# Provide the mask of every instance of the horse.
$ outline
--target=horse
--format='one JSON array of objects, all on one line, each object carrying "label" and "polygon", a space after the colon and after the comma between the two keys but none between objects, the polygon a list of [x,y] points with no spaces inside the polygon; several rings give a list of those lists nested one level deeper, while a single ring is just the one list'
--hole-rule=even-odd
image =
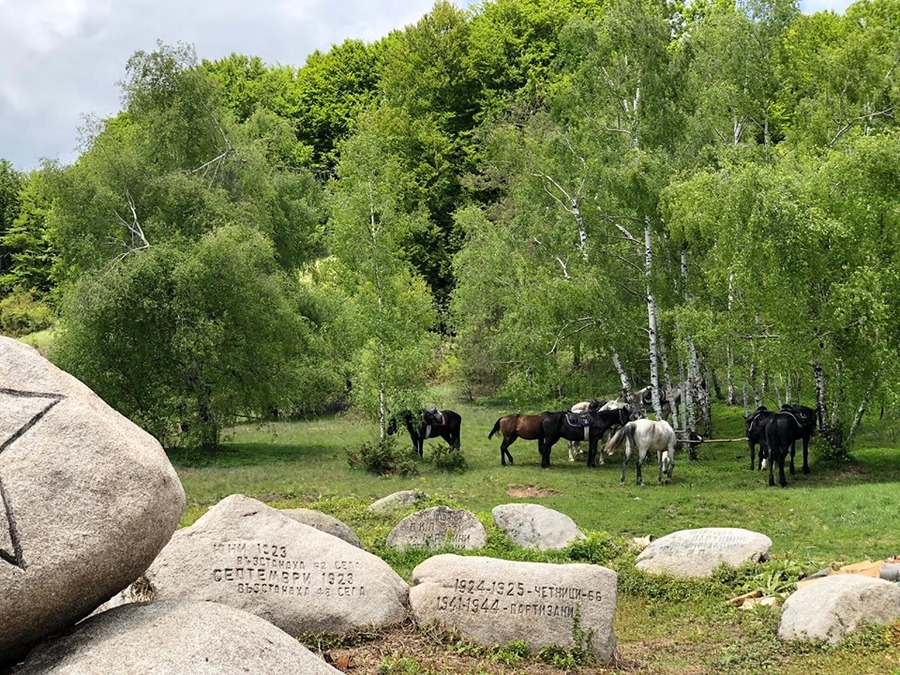
[{"label": "horse", "polygon": [[[764,470],[767,453],[767,449],[765,431],[766,426],[773,413],[764,406],[759,406],[755,412],[745,417],[745,434],[748,440],[750,452],[750,470]],[[760,447],[759,454],[760,464],[758,468],[756,465],[756,447],[757,443]]]},{"label": "horse", "polygon": [[[460,450],[461,416],[450,409],[438,411],[434,408],[429,410],[420,410],[417,416],[410,411],[403,411],[399,415],[404,421],[413,444],[413,448],[420,458],[423,457],[424,439],[442,437],[453,449]],[[397,432],[397,417],[392,417],[389,421],[387,431],[389,435]]]},{"label": "horse", "polygon": [[[652,409],[652,385],[649,385],[635,392],[635,400],[641,409],[639,413],[645,416],[647,411]],[[671,415],[672,409],[672,405],[667,397],[665,389],[660,389],[660,396],[661,419],[666,419]],[[675,387],[672,391],[675,405],[680,405],[681,401],[681,388]]]},{"label": "horse", "polygon": [[[600,401],[596,399],[587,401],[583,401],[575,404],[570,408],[570,412],[577,413],[584,413],[590,410],[599,410],[604,408],[608,401]],[[569,440],[568,445],[569,461],[573,462],[582,455],[582,452],[579,440]]]},{"label": "horse", "polygon": [[[802,470],[804,474],[810,474],[810,469],[808,463],[808,449],[811,436],[816,432],[816,411],[808,407],[797,404],[783,404],[780,411],[792,413],[797,421],[799,426],[800,437],[803,442],[803,463]],[[794,474],[795,439],[791,448],[791,458],[790,473]]]},{"label": "horse", "polygon": [[[541,423],[544,439],[541,447],[542,467],[546,468],[550,467],[550,453],[553,445],[561,438],[569,440],[587,440],[589,444],[588,466],[592,468],[596,467],[597,447],[598,442],[607,430],[616,425],[625,425],[629,419],[628,411],[623,407],[615,410],[603,411],[590,411],[584,414],[584,424],[579,420],[573,420],[572,417],[582,417],[568,412],[557,412],[548,414]],[[604,462],[601,455],[600,464]]]},{"label": "horse", "polygon": [[544,442],[541,429],[541,423],[546,415],[550,414],[549,411],[534,415],[511,414],[498,419],[489,434],[488,439],[492,438],[495,433],[502,433],[503,440],[500,448],[501,464],[506,467],[506,460],[508,456],[510,465],[514,464],[512,456],[507,449],[516,439],[521,437],[525,440],[538,440],[540,451]]},{"label": "horse", "polygon": [[631,454],[633,447],[637,446],[639,453],[636,460],[637,482],[638,486],[643,484],[641,468],[647,453],[652,450],[658,453],[658,482],[662,483],[664,472],[667,484],[671,481],[675,463],[674,452],[677,439],[674,430],[667,421],[655,421],[643,418],[629,422],[617,431],[604,447],[606,454],[610,455],[624,443],[626,448],[622,466],[621,482],[624,486],[626,466]]}]

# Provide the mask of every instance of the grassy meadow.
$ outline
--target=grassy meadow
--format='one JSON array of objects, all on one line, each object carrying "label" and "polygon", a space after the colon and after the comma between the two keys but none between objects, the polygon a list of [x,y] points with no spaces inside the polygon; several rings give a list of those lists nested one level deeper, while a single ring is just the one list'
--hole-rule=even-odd
[{"label": "grassy meadow", "polygon": [[[331,513],[352,527],[368,550],[380,555],[407,580],[413,567],[431,554],[420,550],[401,554],[384,550],[384,539],[393,526],[413,509],[383,516],[367,513],[364,506],[397,490],[416,489],[429,495],[421,506],[440,504],[467,508],[478,515],[489,531],[488,548],[479,554],[527,560],[596,562],[616,569],[620,574],[616,627],[622,671],[657,673],[783,672],[788,673],[900,673],[900,624],[865,632],[839,647],[786,645],[776,638],[777,613],[770,610],[739,611],[724,602],[745,590],[788,590],[799,575],[858,561],[900,555],[900,423],[868,419],[848,462],[829,464],[819,460],[815,436],[811,448],[811,475],[798,474],[788,477],[788,488],[768,487],[766,473],[750,471],[747,443],[704,443],[695,462],[679,451],[672,485],[656,485],[655,457],[644,470],[645,486],[636,487],[634,461],[627,467],[625,486],[620,486],[621,454],[606,459],[606,466],[589,470],[583,462],[569,463],[564,440],[553,448],[551,469],[542,470],[535,442],[518,440],[510,447],[516,465],[500,467],[499,440],[486,438],[496,418],[513,411],[498,404],[471,405],[455,401],[446,387],[433,390],[435,404],[456,410],[463,416],[461,448],[469,467],[464,473],[443,473],[427,460],[441,440],[427,440],[417,476],[379,477],[350,466],[346,453],[375,438],[376,426],[350,416],[235,427],[217,455],[177,450],[169,453],[187,493],[188,505],[181,523],[188,526],[221,498],[239,492],[280,508],[305,506]],[[675,530],[707,526],[740,527],[764,533],[773,539],[772,560],[760,566],[719,574],[711,581],[677,582],[636,572],[630,539],[649,534],[659,537]],[[573,658],[527,659],[502,651],[466,650],[456,646],[422,649],[391,646],[391,639],[380,636],[378,661],[356,672],[402,673],[598,671]],[[519,550],[493,527],[490,511],[495,505],[528,500],[568,514],[589,536],[588,542],[565,551],[544,554]],[[743,435],[742,409],[718,406],[714,409],[715,437],[732,439]],[[398,441],[412,449],[404,429]]]}]

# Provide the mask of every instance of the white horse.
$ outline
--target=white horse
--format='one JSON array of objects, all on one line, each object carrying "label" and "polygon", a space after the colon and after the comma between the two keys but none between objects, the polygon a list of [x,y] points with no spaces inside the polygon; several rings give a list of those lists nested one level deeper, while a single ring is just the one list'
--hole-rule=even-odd
[{"label": "white horse", "polygon": [[658,480],[661,484],[665,473],[667,485],[671,480],[675,463],[674,454],[676,442],[676,435],[671,425],[666,421],[655,421],[643,418],[628,423],[617,431],[604,447],[604,451],[610,455],[625,442],[625,452],[622,466],[621,483],[624,484],[626,466],[634,446],[639,450],[636,461],[637,485],[643,485],[641,467],[649,450],[656,451],[658,455]]}]

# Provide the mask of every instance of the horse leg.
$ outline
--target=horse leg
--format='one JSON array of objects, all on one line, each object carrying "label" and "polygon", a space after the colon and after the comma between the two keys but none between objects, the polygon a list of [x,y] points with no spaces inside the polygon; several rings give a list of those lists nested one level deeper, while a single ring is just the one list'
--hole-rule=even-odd
[{"label": "horse leg", "polygon": [[663,449],[658,452],[658,484],[662,484],[663,468]]},{"label": "horse leg", "polygon": [[620,482],[621,486],[625,484],[625,480],[626,468],[631,452],[631,447],[627,440],[626,442],[622,465],[622,469]]},{"label": "horse leg", "polygon": [[568,441],[569,462],[574,462],[581,453],[580,445],[578,441]]},{"label": "horse leg", "polygon": [[642,472],[642,465],[646,457],[646,450],[642,448],[638,448],[638,451],[636,459],[637,485],[641,486],[643,485]]},{"label": "horse leg", "polygon": [[[752,441],[749,442],[750,454],[750,470],[752,471],[756,470],[755,461],[755,443]],[[761,449],[760,452],[761,455]]]},{"label": "horse leg", "polygon": [[786,487],[787,483],[785,473],[785,462],[788,449],[786,443],[783,447],[779,448],[778,460],[779,468],[779,483],[781,487]]},{"label": "horse leg", "polygon": [[509,464],[513,466],[513,456],[509,453],[508,448],[516,438],[514,436],[511,440],[507,440],[505,436],[501,446],[501,465],[506,467],[506,458],[509,457]]},{"label": "horse leg", "polygon": [[541,456],[541,464],[542,468],[550,468],[550,454],[553,444],[559,439],[555,439],[551,442],[548,438],[542,440],[538,438],[539,449]]}]

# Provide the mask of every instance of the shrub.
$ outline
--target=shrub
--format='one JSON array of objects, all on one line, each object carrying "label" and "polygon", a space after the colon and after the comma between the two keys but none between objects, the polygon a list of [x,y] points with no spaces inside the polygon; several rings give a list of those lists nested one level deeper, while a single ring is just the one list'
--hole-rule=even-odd
[{"label": "shrub", "polygon": [[407,452],[399,449],[394,437],[386,437],[385,439],[364,443],[355,450],[347,450],[348,461],[351,467],[362,466],[366,471],[378,475],[398,475],[402,476],[415,475],[419,472],[413,457]]},{"label": "shrub", "polygon": [[54,322],[53,313],[49,306],[36,300],[29,291],[17,286],[11,293],[0,301],[0,330],[8,335],[17,337],[49,328]]},{"label": "shrub", "polygon": [[439,444],[433,450],[430,455],[430,461],[436,468],[442,471],[457,473],[462,473],[468,470],[468,465],[466,460],[459,449],[451,447],[445,444]]}]

